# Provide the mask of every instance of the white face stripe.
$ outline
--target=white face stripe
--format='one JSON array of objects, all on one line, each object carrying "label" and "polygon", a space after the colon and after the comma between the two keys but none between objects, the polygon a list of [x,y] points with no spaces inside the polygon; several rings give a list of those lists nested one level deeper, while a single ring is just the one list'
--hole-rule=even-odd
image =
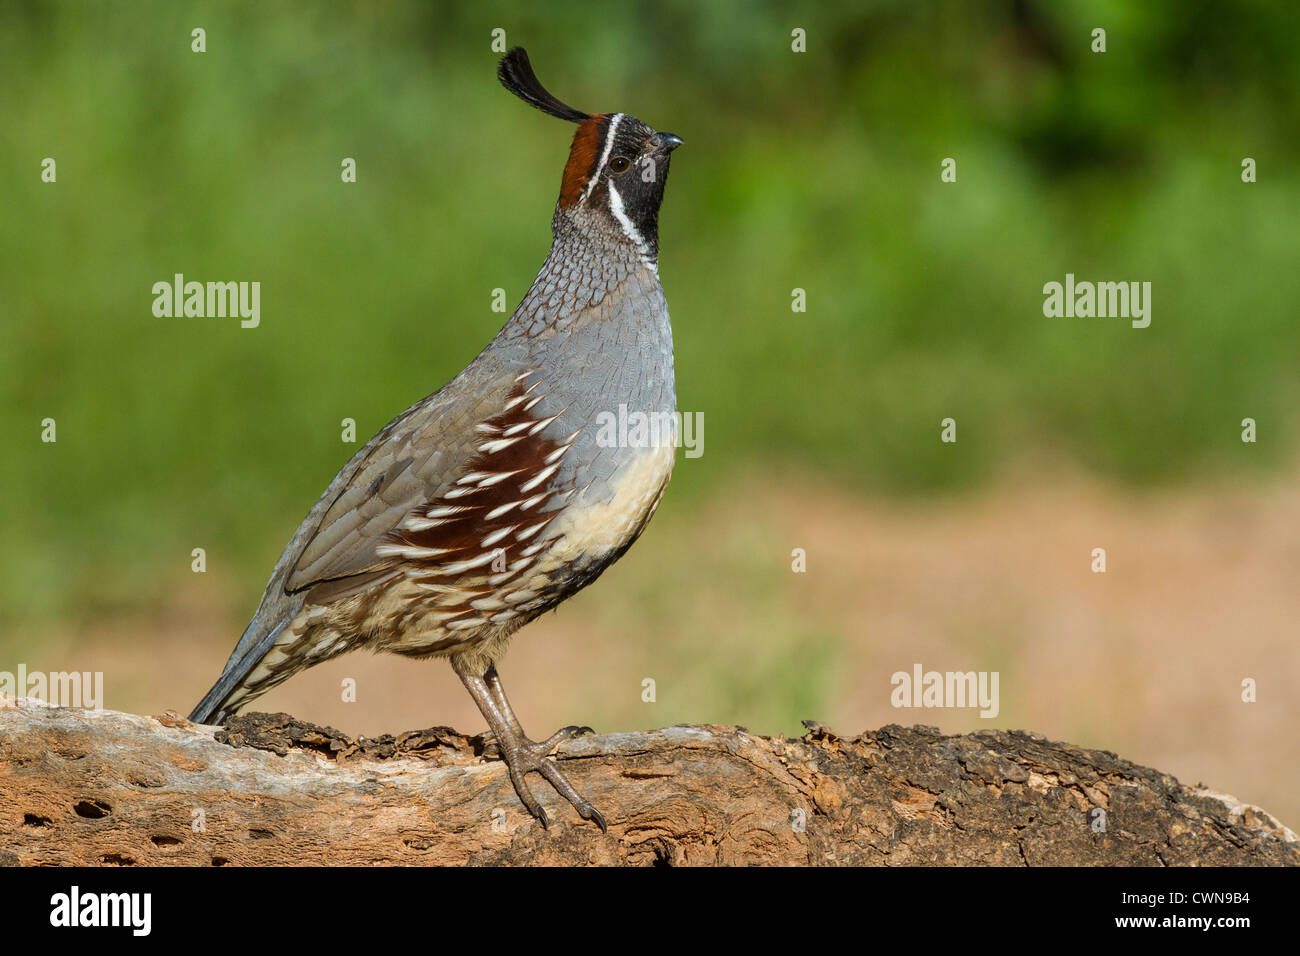
[{"label": "white face stripe", "polygon": [[600,173],[604,167],[612,148],[618,127],[625,114],[619,113],[612,117],[607,132],[603,152],[592,176],[579,198],[578,203],[585,201],[592,191],[599,179]]},{"label": "white face stripe", "polygon": [[648,247],[639,231],[627,215],[621,196],[611,181],[608,185],[608,190],[610,198],[610,210],[615,219],[619,222],[626,236],[636,245],[644,260],[650,263],[651,259]]}]

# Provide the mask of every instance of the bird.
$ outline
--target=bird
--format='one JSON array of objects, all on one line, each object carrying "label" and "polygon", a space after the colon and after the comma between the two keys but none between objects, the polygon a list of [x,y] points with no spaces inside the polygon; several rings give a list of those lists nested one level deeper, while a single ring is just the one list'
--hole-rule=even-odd
[{"label": "bird", "polygon": [[551,755],[562,742],[593,730],[572,725],[539,742],[527,737],[504,692],[497,666],[515,632],[596,580],[635,543],[662,500],[673,470],[677,440],[674,430],[626,430],[626,439],[601,426],[621,411],[639,411],[677,424],[672,329],[659,271],[659,219],[672,153],[684,141],[624,113],[585,113],[558,100],[539,82],[525,49],[516,46],[499,60],[497,75],[505,89],[545,114],[577,124],[552,219],[552,245],[531,286],[499,333],[461,373],[390,421],[339,471],[297,529],[274,567],[260,603],[217,680],[188,717],[197,724],[218,724],[295,673],[355,649],[448,660],[488,724],[519,800],[544,829],[551,821],[524,778],[535,771],[570,803],[580,817],[607,831],[606,818],[564,777]]}]

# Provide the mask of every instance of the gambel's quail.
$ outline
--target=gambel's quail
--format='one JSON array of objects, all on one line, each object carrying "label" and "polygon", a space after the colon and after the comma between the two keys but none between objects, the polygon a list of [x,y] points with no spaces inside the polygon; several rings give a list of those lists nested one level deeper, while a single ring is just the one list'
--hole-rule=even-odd
[{"label": "gambel's quail", "polygon": [[500,61],[498,78],[509,91],[546,113],[579,124],[564,171],[549,254],[520,305],[492,342],[452,381],[390,422],[344,466],[306,517],[279,559],[257,611],[215,684],[189,716],[195,722],[218,723],[298,671],[357,648],[448,658],[490,726],[519,799],[544,827],[549,819],[523,778],[536,770],[588,820],[606,828],[602,814],[578,793],[548,757],[561,742],[591,728],[567,727],[540,743],[526,737],[504,694],[496,666],[513,632],[593,581],[634,543],[661,501],[674,464],[676,431],[652,441],[610,441],[602,422],[631,410],[675,422],[673,352],[669,316],[657,269],[658,219],[672,152],[683,140],[654,130],[628,114],[587,114],[561,103],[542,87],[521,47]]}]

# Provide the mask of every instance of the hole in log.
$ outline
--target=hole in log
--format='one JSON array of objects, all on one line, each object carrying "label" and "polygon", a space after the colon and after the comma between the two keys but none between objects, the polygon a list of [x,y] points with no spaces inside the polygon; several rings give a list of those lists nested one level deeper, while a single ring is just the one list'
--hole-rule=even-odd
[{"label": "hole in log", "polygon": [[42,817],[38,815],[29,813],[24,815],[24,825],[41,828],[50,826],[51,822],[49,818]]},{"label": "hole in log", "polygon": [[270,839],[274,838],[274,833],[271,831],[263,829],[249,829],[249,835],[251,839]]},{"label": "hole in log", "polygon": [[179,845],[182,841],[173,837],[162,835],[156,835],[151,837],[151,842],[156,846],[162,847]]},{"label": "hole in log", "polygon": [[100,862],[106,865],[131,866],[135,865],[136,861],[131,857],[119,854],[107,854],[100,857]]},{"label": "hole in log", "polygon": [[84,800],[74,805],[74,810],[77,815],[85,818],[96,819],[104,817],[111,813],[111,806],[101,801],[89,800]]},{"label": "hole in log", "polygon": [[229,861],[225,857],[216,856],[212,858],[212,866],[219,867],[227,865]]}]

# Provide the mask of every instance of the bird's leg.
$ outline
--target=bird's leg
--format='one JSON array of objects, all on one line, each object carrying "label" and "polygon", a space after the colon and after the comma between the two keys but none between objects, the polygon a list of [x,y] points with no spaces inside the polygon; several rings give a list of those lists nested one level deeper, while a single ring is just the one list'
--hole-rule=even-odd
[{"label": "bird's leg", "polygon": [[[520,740],[528,741],[521,726],[510,705],[495,665],[490,665],[484,675],[484,679],[500,710],[509,725],[513,729]],[[581,735],[594,733],[593,729],[588,726],[570,725],[559,730],[544,742],[533,744],[542,754],[549,755],[563,742]]]},{"label": "bird's leg", "polygon": [[483,675],[461,674],[461,679],[492,730],[516,793],[530,813],[544,828],[549,826],[548,816],[526,785],[524,777],[528,771],[536,771],[573,805],[581,817],[596,823],[603,831],[607,831],[607,824],[602,814],[578,793],[549,757],[559,744],[580,734],[592,732],[590,727],[567,726],[543,742],[534,742],[526,736],[506,697],[495,667],[490,665]]}]

